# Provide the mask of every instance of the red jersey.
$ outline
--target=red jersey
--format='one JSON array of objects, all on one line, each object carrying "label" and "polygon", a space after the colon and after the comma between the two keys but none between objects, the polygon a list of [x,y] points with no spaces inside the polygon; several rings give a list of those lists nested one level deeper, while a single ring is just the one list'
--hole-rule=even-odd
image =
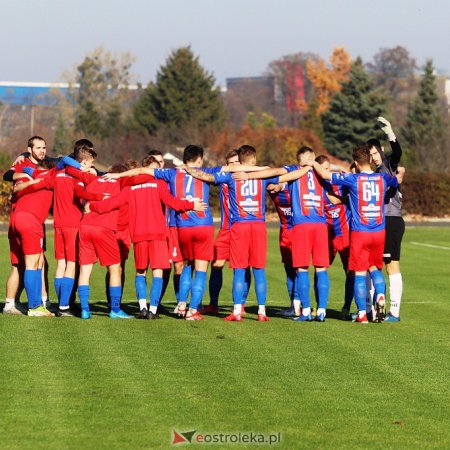
[{"label": "red jersey", "polygon": [[167,184],[162,180],[158,180],[149,175],[139,175],[141,176],[131,177],[124,179],[124,186],[129,185],[131,188],[124,188],[118,196],[113,198],[91,204],[91,211],[98,213],[110,213],[110,211],[116,210],[126,203],[129,205],[129,222],[131,238],[133,242],[152,240],[164,240],[167,236],[167,227],[164,208],[162,204],[166,205],[177,211],[193,210],[193,201],[182,200],[172,196],[169,191]]},{"label": "red jersey", "polygon": [[[125,230],[129,228],[129,207],[128,202],[125,202],[119,209],[118,214],[117,231],[121,231]],[[131,187],[125,185],[124,179],[121,179],[121,186],[125,186],[124,189],[129,191]]]},{"label": "red jersey", "polygon": [[[66,172],[70,175],[81,181],[86,187],[87,192],[101,196],[105,194],[109,194],[112,196],[117,196],[120,192],[121,189],[119,180],[108,180],[89,173],[78,171],[80,170],[70,167],[66,167]],[[118,211],[116,210],[105,214],[92,213],[84,215],[81,221],[81,225],[98,226],[110,229],[116,232],[117,228],[118,216]]]},{"label": "red jersey", "polygon": [[84,186],[82,182],[75,179],[67,173],[65,169],[58,171],[55,175],[54,202],[53,214],[55,227],[68,227],[79,228],[82,217],[81,203],[78,195],[76,195],[75,191],[81,189],[84,191]]},{"label": "red jersey", "polygon": [[[8,169],[15,172],[15,173],[19,173],[23,172],[22,168],[27,167],[36,168],[37,164],[33,163],[29,158],[25,158],[21,163],[15,164]],[[14,193],[11,198],[11,207],[13,211],[15,208],[15,204],[17,200],[17,197]],[[19,179],[14,181],[14,184],[19,183],[17,182],[29,181],[28,177],[24,177],[24,179]]]},{"label": "red jersey", "polygon": [[[17,202],[14,208],[14,212],[22,211],[30,213],[34,215],[43,223],[46,219],[49,211],[52,205],[54,180],[53,176],[56,172],[56,169],[52,169],[48,170],[36,170],[33,175],[33,178],[41,179],[44,180],[19,192],[15,196]],[[17,184],[28,180],[25,178],[17,181]]]}]

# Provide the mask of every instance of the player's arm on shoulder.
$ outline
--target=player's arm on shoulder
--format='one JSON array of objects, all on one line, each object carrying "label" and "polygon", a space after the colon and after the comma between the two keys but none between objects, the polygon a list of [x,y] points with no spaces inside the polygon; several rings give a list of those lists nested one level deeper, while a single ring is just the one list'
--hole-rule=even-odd
[{"label": "player's arm on shoulder", "polygon": [[[42,184],[43,185],[36,190],[39,190],[44,189],[45,185],[41,183],[42,179],[40,178],[38,179],[32,179],[28,181],[24,181],[20,182],[14,184],[13,188],[13,192],[16,193],[20,192],[24,190],[30,186],[38,184]],[[32,192],[28,192],[26,193],[30,193]]]},{"label": "player's arm on shoulder", "polygon": [[141,175],[145,174],[154,176],[154,169],[149,167],[138,167],[140,168],[131,169],[127,171],[120,173],[107,173],[102,176],[102,178],[109,180],[117,179],[121,178],[126,177]]},{"label": "player's arm on shoulder", "polygon": [[256,172],[268,169],[271,169],[267,166],[257,166],[249,165],[241,164],[243,165],[239,165],[223,166],[221,167],[221,171],[226,173],[228,172],[232,173],[237,172]]},{"label": "player's arm on shoulder", "polygon": [[324,169],[324,167],[316,161],[312,161],[311,165],[316,173],[323,179],[326,180],[331,180],[332,176],[331,172]]},{"label": "player's arm on shoulder", "polygon": [[210,183],[214,183],[215,181],[214,174],[210,173],[207,173],[201,169],[187,166],[184,166],[184,170],[192,176],[202,181]]},{"label": "player's arm on shoulder", "polygon": [[233,178],[237,180],[259,179],[270,178],[283,175],[288,173],[287,169],[283,167],[275,168],[261,168],[260,166],[257,170],[251,171],[247,171],[246,168],[253,168],[258,166],[235,165],[231,167],[234,169]]},{"label": "player's arm on shoulder", "polygon": [[93,203],[89,203],[89,207],[90,211],[94,211],[100,214],[106,213],[118,209],[128,201],[128,196],[126,191],[122,190],[119,195],[100,201]]},{"label": "player's arm on shoulder", "polygon": [[281,183],[294,181],[302,177],[311,170],[311,166],[306,166],[299,168],[300,169],[293,170],[280,176],[278,180],[280,184]]},{"label": "player's arm on shoulder", "polygon": [[396,171],[400,162],[402,154],[402,150],[398,140],[393,140],[395,141],[390,141],[391,150],[392,150],[391,154],[389,156],[389,161],[392,171]]}]

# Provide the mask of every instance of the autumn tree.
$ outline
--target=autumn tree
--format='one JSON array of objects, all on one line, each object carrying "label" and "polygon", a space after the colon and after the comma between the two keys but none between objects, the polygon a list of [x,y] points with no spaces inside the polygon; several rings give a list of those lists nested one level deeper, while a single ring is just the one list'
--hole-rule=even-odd
[{"label": "autumn tree", "polygon": [[149,83],[134,107],[134,116],[136,120],[150,135],[161,134],[168,140],[174,143],[185,144],[187,140],[203,143],[207,132],[212,128],[221,127],[225,118],[224,106],[219,88],[215,86],[215,80],[212,74],[208,73],[201,65],[198,57],[194,56],[190,47],[182,47],[172,52],[158,72],[155,83]]},{"label": "autumn tree", "polygon": [[319,58],[316,54],[299,52],[295,54],[286,55],[279,59],[271,62],[268,69],[268,74],[274,78],[276,89],[278,95],[277,102],[282,105],[278,113],[277,118],[282,125],[293,126],[297,126],[300,116],[305,110],[308,102],[312,96],[312,85],[305,73],[308,61],[317,61]]},{"label": "autumn tree", "polygon": [[330,102],[335,93],[340,91],[344,81],[348,80],[349,73],[351,68],[351,61],[350,56],[346,50],[342,47],[338,47],[333,50],[329,60],[330,64],[329,67],[323,59],[313,60],[308,60],[306,65],[308,78],[313,86],[313,98],[315,111],[319,116],[328,110]]},{"label": "autumn tree", "polygon": [[349,73],[349,80],[342,84],[342,90],[336,94],[331,102],[329,110],[322,115],[325,138],[325,146],[331,154],[343,159],[350,160],[353,147],[358,144],[374,137],[382,137],[382,134],[376,124],[377,117],[386,113],[386,98],[380,90],[375,89],[372,81],[364,69],[362,61],[359,57],[353,64]]}]

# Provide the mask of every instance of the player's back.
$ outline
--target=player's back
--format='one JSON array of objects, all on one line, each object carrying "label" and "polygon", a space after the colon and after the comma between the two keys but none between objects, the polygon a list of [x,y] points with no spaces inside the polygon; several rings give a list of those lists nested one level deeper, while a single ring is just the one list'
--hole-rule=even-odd
[{"label": "player's back", "polygon": [[[120,191],[120,185],[119,180],[108,180],[104,178],[93,176],[89,178],[89,181],[86,185],[86,191],[98,194],[108,194],[112,197],[119,195]],[[100,214],[93,212],[89,214],[85,214],[82,219],[81,225],[99,226],[114,230],[117,230],[118,210],[114,210],[104,214]]]},{"label": "player's back", "polygon": [[287,183],[284,188],[280,191],[275,193],[270,193],[270,196],[275,206],[278,215],[280,220],[280,226],[283,228],[291,228],[292,208],[291,195]]},{"label": "player's back", "polygon": [[55,176],[54,201],[54,206],[53,211],[55,227],[79,227],[82,216],[81,204],[74,194],[76,182],[82,187],[84,186],[82,182],[74,179],[73,177],[66,173],[66,169],[58,170]]},{"label": "player's back", "polygon": [[[178,228],[201,226],[213,226],[213,220],[209,203],[209,195],[210,189],[209,184],[195,178],[182,169],[155,169],[155,178],[164,180],[168,182],[172,195],[181,199],[190,200],[199,199],[208,204],[208,208],[203,212],[198,212],[192,211],[180,213],[176,211],[175,216],[176,224]],[[203,170],[208,173],[213,173],[218,172],[221,168],[204,168]]]},{"label": "player's back", "polygon": [[[292,211],[292,225],[297,225],[305,223],[326,223],[325,211],[324,207],[326,194],[326,185],[324,181],[318,178],[314,171],[310,170],[302,177],[294,181],[288,183],[291,197]],[[293,166],[293,171],[299,168]]]}]

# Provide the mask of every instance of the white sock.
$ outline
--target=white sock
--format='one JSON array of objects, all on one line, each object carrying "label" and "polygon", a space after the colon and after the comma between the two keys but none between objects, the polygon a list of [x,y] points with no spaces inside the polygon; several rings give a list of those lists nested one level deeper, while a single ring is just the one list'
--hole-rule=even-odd
[{"label": "white sock", "polygon": [[7,306],[11,307],[15,305],[15,299],[13,298],[6,298],[5,303],[5,307]]},{"label": "white sock", "polygon": [[266,309],[265,305],[259,305],[258,308],[258,314],[261,314],[266,315]]},{"label": "white sock", "polygon": [[321,315],[322,313],[325,317],[326,313],[326,309],[324,308],[318,308],[316,314],[317,315]]},{"label": "white sock", "polygon": [[47,304],[48,300],[48,297],[42,297],[42,302],[43,306],[49,306],[49,304]]},{"label": "white sock", "polygon": [[147,303],[146,299],[139,299],[138,302],[139,302],[139,306],[140,310],[144,310],[142,309],[147,308]]},{"label": "white sock", "polygon": [[302,315],[307,316],[311,313],[311,308],[309,307],[305,307],[304,309],[303,307],[302,314]]},{"label": "white sock", "polygon": [[240,315],[242,312],[242,305],[240,304],[234,304],[234,308],[233,311],[234,315]]},{"label": "white sock", "polygon": [[155,306],[151,305],[149,310],[152,314],[156,314],[157,310],[157,306]]},{"label": "white sock", "polygon": [[293,301],[293,305],[295,313],[299,315],[300,313],[301,304],[300,300],[298,300],[294,299]]},{"label": "white sock", "polygon": [[389,275],[389,279],[390,305],[390,311],[393,316],[399,317],[400,313],[400,307],[402,295],[403,286],[402,277],[401,273],[396,273],[398,274]]},{"label": "white sock", "polygon": [[366,311],[358,311],[358,315],[361,319],[362,316],[363,318],[366,313]]}]

